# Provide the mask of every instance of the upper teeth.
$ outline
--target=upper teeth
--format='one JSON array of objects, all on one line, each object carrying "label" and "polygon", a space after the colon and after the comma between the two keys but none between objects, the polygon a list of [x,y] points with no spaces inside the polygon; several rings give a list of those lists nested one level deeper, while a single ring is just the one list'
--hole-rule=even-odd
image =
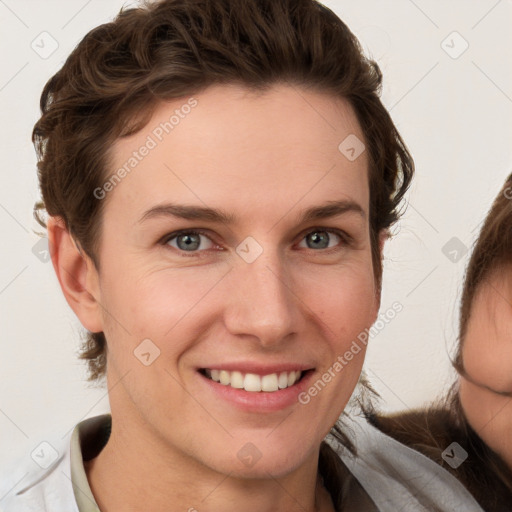
[{"label": "upper teeth", "polygon": [[261,376],[256,374],[248,373],[244,374],[238,371],[229,372],[225,370],[211,369],[206,369],[205,372],[211,379],[224,385],[228,385],[234,388],[243,389],[252,392],[261,392],[259,391],[271,392],[291,386],[300,379],[302,372],[298,371],[275,373]]}]

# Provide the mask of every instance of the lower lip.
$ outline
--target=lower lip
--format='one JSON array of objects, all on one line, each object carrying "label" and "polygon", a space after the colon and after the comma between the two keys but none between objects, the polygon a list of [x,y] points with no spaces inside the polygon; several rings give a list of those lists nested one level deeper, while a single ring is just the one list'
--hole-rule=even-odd
[{"label": "lower lip", "polygon": [[243,389],[234,388],[228,385],[224,385],[212,380],[198,372],[199,376],[209,389],[217,396],[230,403],[243,411],[260,413],[280,411],[298,403],[298,395],[307,389],[315,371],[309,370],[303,374],[301,379],[292,386],[272,392],[249,392]]}]

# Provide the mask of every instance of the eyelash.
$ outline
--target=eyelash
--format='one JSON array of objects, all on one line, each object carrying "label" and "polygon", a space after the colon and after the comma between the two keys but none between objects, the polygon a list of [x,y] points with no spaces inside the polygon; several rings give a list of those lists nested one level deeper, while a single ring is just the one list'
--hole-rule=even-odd
[{"label": "eyelash", "polygon": [[[340,237],[341,243],[336,246],[323,249],[306,249],[308,250],[325,254],[330,254],[338,251],[344,247],[353,245],[353,238],[345,232],[337,229],[321,227],[313,227],[301,235],[301,241],[308,235],[315,232],[325,232],[330,234],[334,234]],[[213,244],[218,245],[209,235],[209,232],[201,229],[193,229],[185,229],[173,232],[164,236],[160,243],[162,246],[166,247],[169,242],[181,235],[186,234],[205,235]],[[187,252],[183,250],[172,247],[172,251],[178,251],[181,256],[188,257],[196,257],[203,253],[207,253],[213,249],[206,249]]]}]

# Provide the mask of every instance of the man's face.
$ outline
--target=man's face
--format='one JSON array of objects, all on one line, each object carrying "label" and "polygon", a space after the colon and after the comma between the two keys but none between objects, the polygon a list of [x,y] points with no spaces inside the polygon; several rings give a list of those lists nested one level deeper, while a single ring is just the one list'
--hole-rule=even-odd
[{"label": "man's face", "polygon": [[[355,350],[352,359],[336,366],[360,333],[374,322],[378,307],[372,264],[369,231],[368,159],[365,150],[358,156],[363,135],[351,107],[342,99],[281,85],[260,96],[242,88],[224,85],[212,87],[194,96],[160,106],[143,131],[115,143],[108,177],[124,166],[127,175],[107,188],[99,258],[101,270],[95,295],[108,347],[108,381],[113,418],[137,441],[224,473],[259,476],[286,474],[313,454],[344,408],[358,380],[365,353],[364,345]],[[336,204],[336,215],[303,218],[305,211]],[[222,222],[213,215],[198,216],[207,209],[224,213]],[[261,386],[269,391],[249,391]]]}]

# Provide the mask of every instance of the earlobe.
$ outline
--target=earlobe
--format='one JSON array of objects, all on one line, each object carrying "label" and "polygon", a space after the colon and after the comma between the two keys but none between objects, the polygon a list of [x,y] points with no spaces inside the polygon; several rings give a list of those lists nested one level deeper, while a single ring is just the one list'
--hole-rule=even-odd
[{"label": "earlobe", "polygon": [[49,248],[53,266],[58,280],[66,300],[85,328],[92,332],[99,332],[103,330],[102,324],[101,307],[97,300],[99,296],[98,277],[97,271],[91,259],[85,254],[81,253],[74,240],[67,229],[63,220],[59,217],[50,217],[47,223]]}]

